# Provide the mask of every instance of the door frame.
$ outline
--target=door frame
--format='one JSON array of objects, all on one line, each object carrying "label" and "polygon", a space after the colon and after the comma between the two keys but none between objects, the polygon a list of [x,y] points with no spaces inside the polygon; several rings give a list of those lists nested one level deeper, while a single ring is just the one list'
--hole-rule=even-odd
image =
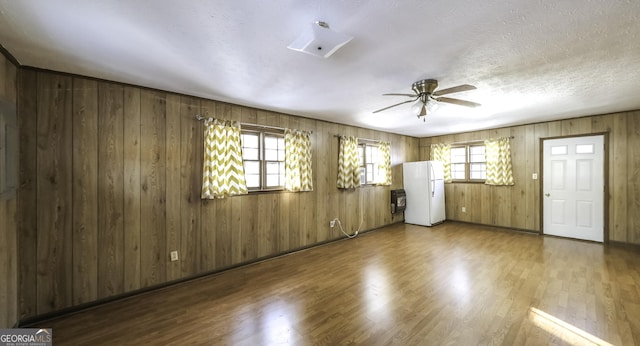
[{"label": "door frame", "polygon": [[[609,181],[609,132],[597,132],[593,133],[544,137],[539,138],[539,190],[538,194],[539,198],[539,217],[540,229],[538,233],[540,235],[546,235],[544,232],[544,149],[544,141],[548,140],[574,138],[597,136],[603,136],[603,184],[604,188],[603,195],[603,244],[609,244],[609,238]],[[585,242],[590,240],[581,240]]]}]

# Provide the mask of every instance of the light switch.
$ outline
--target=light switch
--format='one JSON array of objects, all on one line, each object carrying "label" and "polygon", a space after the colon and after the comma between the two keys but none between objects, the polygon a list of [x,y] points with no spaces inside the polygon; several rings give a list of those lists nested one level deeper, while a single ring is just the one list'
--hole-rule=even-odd
[{"label": "light switch", "polygon": [[538,174],[537,173],[533,173],[532,175],[532,179],[535,180],[539,179],[538,178]]}]

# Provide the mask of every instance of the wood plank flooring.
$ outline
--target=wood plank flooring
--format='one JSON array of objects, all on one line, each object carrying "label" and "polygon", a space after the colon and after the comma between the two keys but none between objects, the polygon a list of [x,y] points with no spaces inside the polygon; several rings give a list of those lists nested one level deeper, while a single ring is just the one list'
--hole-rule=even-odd
[{"label": "wood plank flooring", "polygon": [[54,344],[163,345],[173,344],[204,345],[333,345],[516,344],[521,345],[594,343],[541,318],[531,308],[538,309],[611,344],[620,345],[640,344],[640,253],[632,249],[502,230],[495,228],[448,222],[432,228],[398,224],[362,235],[352,240],[343,240],[100,306],[86,311],[41,323],[39,327],[53,328]]}]

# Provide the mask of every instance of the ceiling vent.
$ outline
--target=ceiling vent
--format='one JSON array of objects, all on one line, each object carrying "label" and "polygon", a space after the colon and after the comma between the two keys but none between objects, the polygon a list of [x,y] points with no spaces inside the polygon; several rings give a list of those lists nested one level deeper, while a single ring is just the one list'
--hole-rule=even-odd
[{"label": "ceiling vent", "polygon": [[352,39],[353,37],[331,30],[326,22],[318,21],[311,24],[311,27],[307,30],[286,48],[320,57],[327,58]]}]

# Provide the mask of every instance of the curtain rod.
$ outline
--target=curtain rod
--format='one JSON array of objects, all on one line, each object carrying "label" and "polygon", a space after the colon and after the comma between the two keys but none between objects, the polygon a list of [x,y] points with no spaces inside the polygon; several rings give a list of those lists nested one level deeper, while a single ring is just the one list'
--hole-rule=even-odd
[{"label": "curtain rod", "polygon": [[[442,143],[445,144],[452,145],[463,144],[479,142],[483,142],[485,140],[483,139],[479,140],[475,140],[463,141],[447,143]],[[513,139],[516,137],[514,136],[508,136],[504,137],[504,136],[502,137],[496,137],[499,138],[508,138]],[[437,143],[433,143],[429,145],[435,144],[439,144]]]},{"label": "curtain rod", "polygon": [[[386,141],[376,139],[372,139],[362,138],[356,136],[357,139],[365,141],[380,143],[380,142],[384,142]],[[346,136],[335,134],[334,137],[338,137],[339,138],[344,137],[348,137]]]},{"label": "curtain rod", "polygon": [[[240,122],[238,123],[242,126],[247,126],[259,128],[270,129],[281,130],[283,131],[287,128],[273,126],[263,125]],[[202,121],[208,119],[199,114],[195,116],[195,120]],[[308,132],[313,133],[313,130]]]}]

